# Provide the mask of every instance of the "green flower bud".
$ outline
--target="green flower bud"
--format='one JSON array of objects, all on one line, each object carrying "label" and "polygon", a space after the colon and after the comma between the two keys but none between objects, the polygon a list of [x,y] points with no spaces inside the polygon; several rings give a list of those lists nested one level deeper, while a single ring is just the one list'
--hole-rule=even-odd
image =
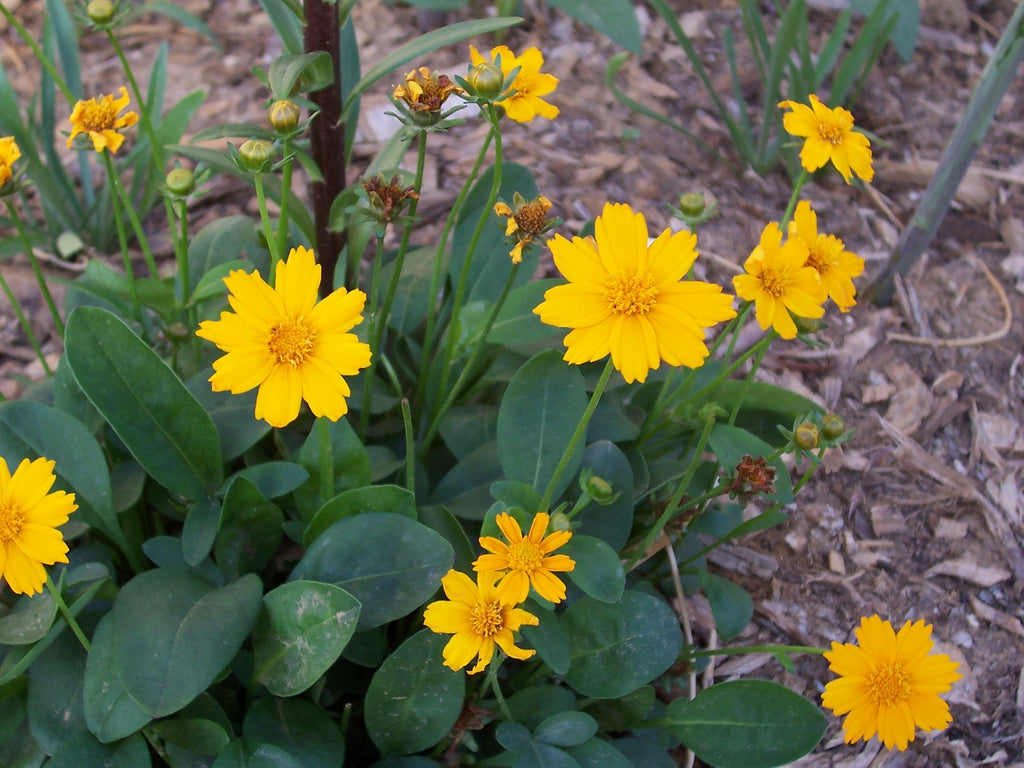
[{"label": "green flower bud", "polygon": [[842,417],[834,413],[829,413],[822,417],[821,423],[822,434],[825,439],[830,441],[838,439],[845,431],[845,423]]},{"label": "green flower bud", "polygon": [[597,476],[593,476],[588,479],[585,490],[586,494],[600,504],[614,499],[618,495],[607,481]]},{"label": "green flower bud", "polygon": [[274,156],[274,147],[271,141],[257,139],[250,139],[242,144],[238,150],[240,161],[246,169],[254,173],[265,172]]},{"label": "green flower bud", "polygon": [[504,82],[504,75],[501,69],[493,63],[484,62],[473,67],[470,71],[467,80],[475,95],[486,100],[493,100],[501,93]]},{"label": "green flower bud", "polygon": [[172,194],[184,197],[190,194],[195,189],[195,177],[193,172],[187,169],[178,167],[173,169],[166,175],[165,182],[167,188]]},{"label": "green flower bud", "polygon": [[823,326],[823,322],[821,318],[809,318],[801,317],[791,313],[794,323],[799,334],[811,334],[821,330]]},{"label": "green flower bud", "polygon": [[192,334],[189,328],[184,324],[180,322],[173,322],[167,326],[166,331],[165,331],[168,338],[174,341],[179,342],[185,341],[191,338]]},{"label": "green flower bud", "polygon": [[702,193],[687,193],[680,196],[679,201],[679,210],[687,217],[696,218],[702,215],[705,211],[707,205],[704,197]]},{"label": "green flower bud", "polygon": [[571,522],[568,516],[563,512],[556,512],[550,517],[549,524],[551,531],[567,531],[571,529]]},{"label": "green flower bud", "polygon": [[811,450],[817,447],[819,443],[819,434],[818,427],[812,422],[806,421],[799,424],[793,434],[793,439],[800,448],[804,450]]},{"label": "green flower bud", "polygon": [[115,3],[110,0],[90,0],[86,7],[86,13],[91,22],[98,25],[107,23],[111,21],[115,15],[116,9]]},{"label": "green flower bud", "polygon": [[281,134],[287,134],[294,130],[298,124],[300,113],[300,108],[295,102],[288,100],[277,100],[270,105],[267,112],[268,121],[275,130]]}]

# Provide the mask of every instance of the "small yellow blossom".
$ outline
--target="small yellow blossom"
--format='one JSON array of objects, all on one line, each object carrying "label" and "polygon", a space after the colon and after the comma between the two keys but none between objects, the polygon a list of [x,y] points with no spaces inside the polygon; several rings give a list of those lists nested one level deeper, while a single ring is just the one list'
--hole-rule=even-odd
[{"label": "small yellow blossom", "polygon": [[869,140],[863,134],[853,131],[854,119],[849,111],[841,107],[830,109],[812,93],[809,106],[789,100],[778,103],[778,107],[791,109],[783,116],[785,130],[792,135],[806,139],[800,154],[802,166],[811,173],[831,161],[847,183],[851,182],[851,173],[868,182],[873,179],[872,157]]},{"label": "small yellow blossom", "polygon": [[559,109],[541,98],[553,92],[560,81],[554,75],[539,72],[544,63],[543,54],[535,47],[529,48],[517,57],[507,46],[501,45],[491,49],[489,60],[484,58],[474,46],[470,46],[471,62],[475,66],[485,63],[497,63],[500,56],[500,67],[506,79],[515,69],[519,70],[507,92],[507,96],[497,103],[513,121],[522,123],[532,121],[537,115],[553,120],[559,113]]},{"label": "small yellow blossom", "polygon": [[512,206],[499,201],[494,208],[495,214],[508,219],[505,233],[506,237],[515,238],[515,243],[509,254],[513,264],[521,264],[523,248],[534,242],[537,237],[550,229],[559,220],[545,216],[553,205],[547,198],[540,196],[528,202],[523,199],[521,195],[515,192]]},{"label": "small yellow blossom", "polygon": [[496,571],[505,574],[498,585],[498,595],[515,604],[527,599],[531,584],[541,597],[553,603],[561,602],[566,596],[566,586],[553,572],[571,572],[575,567],[575,562],[565,554],[550,554],[568,542],[572,535],[571,531],[555,531],[545,536],[550,518],[547,513],[538,513],[534,518],[527,535],[523,536],[519,523],[508,513],[502,512],[496,516],[496,523],[508,542],[490,536],[480,537],[480,544],[489,554],[481,555],[473,564],[475,572]]},{"label": "small yellow blossom", "polygon": [[674,366],[701,367],[709,353],[704,341],[706,328],[735,317],[731,297],[717,285],[683,278],[697,259],[696,236],[686,230],[672,234],[667,228],[649,246],[646,219],[624,204],[606,204],[595,224],[595,237],[569,240],[557,234],[549,243],[556,266],[569,282],[546,291],[543,302],[533,310],[545,324],[574,329],[564,339],[567,349],[563,359],[574,364],[596,361],[608,356],[627,383],[646,380],[649,370],[658,368],[662,361]]},{"label": "small yellow blossom", "polygon": [[424,625],[437,634],[453,634],[443,651],[445,665],[456,671],[466,666],[477,656],[478,661],[468,674],[475,674],[485,669],[492,659],[496,644],[508,657],[522,660],[531,658],[536,651],[517,647],[513,633],[524,625],[537,625],[539,621],[536,616],[516,607],[507,595],[502,596],[494,586],[500,575],[493,572],[478,573],[476,583],[463,573],[451,569],[441,580],[447,600],[431,602],[424,612]]},{"label": "small yellow blossom", "polygon": [[301,247],[291,249],[287,260],[277,263],[275,288],[267,284],[258,273],[235,269],[224,280],[233,312],[222,312],[218,321],[203,321],[195,335],[210,341],[226,353],[213,363],[212,390],[238,394],[259,387],[254,415],[276,427],[284,427],[297,417],[302,400],[306,402],[315,416],[336,420],[349,411],[345,398],[352,394],[344,376],[354,375],[370,364],[370,347],[348,331],[361,322],[366,295],[361,291],[339,288],[323,300],[316,302],[322,271],[311,250]]},{"label": "small yellow blossom", "polygon": [[12,164],[22,156],[14,137],[4,137],[0,139],[0,188],[7,184],[13,176]]},{"label": "small yellow blossom", "polygon": [[851,252],[845,250],[843,241],[833,235],[819,234],[817,230],[817,218],[808,201],[801,201],[796,208],[793,221],[789,224],[789,237],[801,239],[808,248],[809,253],[807,264],[818,272],[821,288],[820,301],[831,298],[843,313],[847,312],[856,304],[855,295],[856,291],[852,281],[853,277],[859,276],[864,271],[864,260]]},{"label": "small yellow blossom", "polygon": [[71,148],[76,137],[80,134],[85,134],[92,140],[94,151],[99,152],[109,148],[112,153],[116,153],[124,141],[124,137],[118,130],[134,125],[138,120],[138,114],[132,110],[118,117],[119,112],[129,105],[130,100],[126,88],[120,87],[120,97],[116,99],[112,94],[104,95],[99,99],[79,100],[75,105],[69,120],[72,125],[72,130],[66,145]]},{"label": "small yellow blossom", "polygon": [[824,654],[837,678],[826,684],[821,702],[838,716],[846,715],[843,724],[845,743],[868,740],[877,734],[886,748],[904,750],[915,737],[915,729],[942,730],[953,721],[947,704],[939,695],[948,691],[961,676],[957,671],[959,665],[945,654],[932,654],[931,626],[920,620],[914,623],[905,622],[897,634],[889,622],[877,616],[863,618],[855,631],[857,644],[832,642],[831,651]]},{"label": "small yellow blossom", "polygon": [[809,251],[802,239],[790,237],[783,245],[781,229],[772,221],[762,232],[760,243],[753,251],[744,264],[746,273],[732,278],[738,297],[755,303],[756,318],[763,331],[772,326],[782,338],[791,339],[797,335],[797,327],[790,313],[806,318],[819,318],[824,314],[819,277],[815,269],[807,264]]},{"label": "small yellow blossom", "polygon": [[0,574],[14,592],[29,595],[41,592],[46,579],[45,565],[68,562],[68,548],[59,529],[76,509],[75,495],[60,491],[49,492],[55,481],[54,461],[41,458],[31,461],[23,459],[12,476],[5,460],[0,456]]}]

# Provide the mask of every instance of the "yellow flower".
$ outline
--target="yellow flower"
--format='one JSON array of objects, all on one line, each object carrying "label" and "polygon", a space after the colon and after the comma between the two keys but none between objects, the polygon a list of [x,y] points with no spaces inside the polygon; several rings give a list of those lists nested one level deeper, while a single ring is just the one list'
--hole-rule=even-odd
[{"label": "yellow flower", "polygon": [[393,97],[396,101],[401,100],[413,114],[421,113],[439,118],[444,104],[450,95],[464,93],[463,89],[454,84],[447,75],[437,73],[424,66],[406,73],[404,85],[394,86]]},{"label": "yellow flower", "polygon": [[505,574],[498,585],[498,596],[514,604],[522,602],[527,598],[531,584],[541,597],[553,603],[561,602],[566,596],[565,584],[552,572],[567,572],[575,569],[575,562],[565,554],[554,555],[550,554],[568,542],[572,535],[571,531],[555,531],[545,537],[550,518],[547,513],[537,513],[527,535],[523,536],[519,523],[508,513],[497,514],[496,522],[508,543],[494,537],[480,537],[480,544],[489,554],[482,555],[472,564],[476,572],[495,571]]},{"label": "yellow flower", "polygon": [[291,249],[287,261],[277,263],[276,287],[269,286],[257,273],[233,270],[224,281],[229,291],[229,303],[235,312],[222,312],[218,321],[202,321],[196,335],[210,341],[226,353],[212,364],[215,372],[210,379],[213,390],[237,394],[259,387],[254,416],[280,428],[296,419],[303,399],[315,415],[337,420],[349,410],[345,399],[351,391],[343,376],[353,375],[370,364],[370,347],[348,331],[361,322],[365,293],[339,288],[318,304],[316,300],[322,272],[311,250],[301,247]]},{"label": "yellow flower", "polygon": [[549,243],[557,267],[570,283],[548,289],[541,304],[533,310],[545,324],[574,329],[564,339],[567,349],[564,359],[574,365],[599,360],[609,355],[626,382],[645,381],[650,369],[657,369],[662,361],[674,366],[701,367],[709,352],[704,342],[704,329],[735,316],[730,295],[723,294],[720,286],[692,280],[682,281],[696,259],[696,236],[686,230],[673,234],[667,229],[649,246],[645,217],[624,204],[606,204],[595,224],[595,239],[574,237],[571,242],[557,234]]},{"label": "yellow flower", "polygon": [[516,647],[513,633],[524,625],[537,625],[539,621],[536,616],[516,607],[514,602],[499,594],[495,586],[499,574],[492,572],[479,573],[475,584],[467,575],[451,569],[442,579],[442,586],[448,600],[431,602],[424,613],[424,626],[439,634],[454,634],[443,650],[444,664],[456,671],[468,665],[476,655],[478,661],[468,674],[477,674],[491,662],[496,644],[507,656],[521,660],[530,659],[536,651]]},{"label": "yellow flower", "polygon": [[947,703],[938,695],[950,690],[952,683],[960,679],[957,663],[944,654],[930,654],[933,644],[931,637],[932,627],[921,620],[911,624],[908,620],[896,634],[891,624],[876,615],[862,620],[855,632],[857,644],[832,643],[831,651],[824,654],[837,678],[828,683],[822,695],[822,703],[838,716],[847,715],[843,723],[846,744],[869,739],[876,734],[888,749],[904,750],[915,737],[915,728],[926,730],[942,730],[953,721]]},{"label": "yellow flower", "polygon": [[117,152],[124,140],[124,136],[117,131],[134,125],[138,120],[138,113],[130,111],[119,117],[118,113],[128,106],[130,100],[126,88],[120,87],[120,98],[115,99],[112,94],[105,95],[100,99],[79,100],[75,105],[69,120],[72,125],[72,130],[66,145],[71,148],[75,139],[80,134],[87,134],[92,141],[94,150],[99,153],[108,147],[112,154]]},{"label": "yellow flower", "polygon": [[789,224],[789,237],[801,239],[808,248],[809,253],[807,264],[817,271],[820,282],[820,302],[830,297],[843,313],[848,312],[855,304],[855,288],[851,278],[861,275],[864,269],[864,260],[851,252],[845,250],[843,241],[835,236],[818,233],[816,215],[808,201],[801,201],[796,208],[793,221]]},{"label": "yellow flower", "polygon": [[841,106],[831,110],[812,93],[809,106],[788,100],[779,103],[778,107],[793,110],[784,115],[784,127],[788,133],[805,139],[800,155],[802,166],[812,173],[831,161],[847,183],[851,182],[851,173],[868,182],[873,178],[872,158],[869,140],[863,134],[853,131],[853,115]]},{"label": "yellow flower", "polygon": [[528,202],[516,191],[513,198],[513,207],[499,201],[494,208],[495,214],[508,219],[505,233],[506,237],[515,238],[515,243],[509,254],[513,264],[521,264],[523,248],[534,242],[535,238],[552,228],[558,220],[545,216],[553,205],[547,198],[540,196]]},{"label": "yellow flower", "polygon": [[[502,73],[507,78],[514,69],[519,69],[505,98],[496,102],[512,120],[522,123],[532,121],[536,115],[553,120],[559,113],[559,109],[541,98],[553,92],[559,81],[554,75],[539,72],[544,62],[541,52],[535,47],[531,47],[518,57],[506,46],[501,45],[491,49],[489,63],[497,63],[499,56]],[[472,64],[476,66],[488,62],[472,44],[470,50]]]},{"label": "yellow flower", "polygon": [[42,458],[31,461],[23,459],[12,476],[5,460],[0,456],[0,574],[7,582],[13,592],[30,595],[41,592],[46,579],[45,565],[68,562],[68,548],[58,527],[67,522],[69,515],[76,510],[75,495],[60,491],[49,492],[56,479],[53,470],[56,462]]},{"label": "yellow flower", "polygon": [[0,139],[0,189],[11,179],[13,174],[12,167],[13,163],[21,157],[21,153],[14,138],[15,137],[4,137]]},{"label": "yellow flower", "polygon": [[760,243],[753,251],[744,264],[746,274],[734,276],[733,281],[737,295],[741,298],[755,303],[756,318],[763,331],[772,326],[784,340],[796,337],[797,329],[790,312],[805,318],[820,318],[823,314],[820,282],[816,270],[807,264],[809,252],[805,243],[799,238],[789,238],[783,245],[781,229],[772,221],[762,232]]}]

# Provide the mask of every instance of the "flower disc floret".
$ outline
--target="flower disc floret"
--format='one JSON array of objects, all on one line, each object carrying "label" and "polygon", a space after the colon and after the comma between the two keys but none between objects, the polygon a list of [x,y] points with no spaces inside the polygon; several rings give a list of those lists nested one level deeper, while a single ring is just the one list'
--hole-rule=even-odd
[{"label": "flower disc floret", "polygon": [[424,625],[435,633],[453,635],[443,650],[444,664],[455,672],[468,665],[476,656],[477,662],[468,674],[475,674],[485,669],[493,657],[495,645],[509,657],[521,660],[530,659],[536,651],[517,647],[513,633],[524,625],[538,625],[537,616],[515,606],[516,602],[509,599],[508,594],[502,594],[494,587],[500,575],[494,572],[478,573],[476,583],[463,573],[451,569],[442,579],[442,587],[448,599],[430,603],[424,613]]},{"label": "flower disc floret", "polygon": [[124,141],[124,137],[119,131],[135,124],[138,120],[138,113],[130,111],[118,116],[120,112],[128,106],[130,99],[126,88],[121,86],[119,99],[110,94],[101,97],[78,101],[75,105],[69,120],[72,125],[72,130],[67,142],[67,147],[71,148],[77,136],[83,134],[90,138],[94,149],[97,153],[109,148],[111,153],[116,153]]},{"label": "flower disc floret", "polygon": [[565,337],[565,361],[576,364],[599,360],[609,355],[626,382],[645,381],[650,370],[658,368],[662,361],[674,366],[701,367],[709,353],[704,341],[706,328],[735,317],[731,297],[717,285],[693,280],[683,280],[697,258],[696,236],[689,232],[672,233],[667,229],[649,246],[645,217],[624,204],[606,204],[595,224],[595,237],[569,239],[556,235],[549,243],[556,266],[569,282],[546,291],[543,302],[533,310],[545,324],[574,329]]},{"label": "flower disc floret", "polygon": [[522,602],[527,598],[531,584],[540,596],[551,602],[558,603],[566,598],[566,586],[554,573],[572,571],[576,564],[568,555],[551,553],[568,542],[572,535],[569,530],[555,531],[545,536],[550,520],[548,513],[537,513],[525,537],[518,522],[507,512],[497,514],[495,522],[507,541],[488,536],[480,537],[480,546],[488,552],[472,563],[476,572],[494,571],[503,574],[498,589],[500,595],[514,603]]},{"label": "flower disc floret", "polygon": [[370,364],[370,347],[348,331],[361,322],[365,293],[339,288],[322,301],[316,302],[322,271],[311,250],[301,247],[292,249],[286,261],[277,264],[275,288],[264,282],[258,272],[232,271],[225,280],[233,312],[222,312],[219,320],[202,322],[196,335],[210,341],[226,353],[213,363],[214,372],[210,379],[213,390],[238,394],[259,387],[254,415],[276,427],[283,427],[296,418],[302,401],[306,401],[314,415],[336,420],[348,412],[346,398],[352,393],[344,377],[353,375]]},{"label": "flower disc floret", "polygon": [[853,130],[854,120],[852,113],[842,107],[830,108],[812,94],[809,98],[810,106],[789,100],[781,102],[777,106],[791,110],[783,116],[785,130],[793,136],[805,138],[800,154],[801,164],[808,172],[814,172],[831,161],[848,184],[854,174],[868,183],[873,179],[872,157],[869,140],[866,136]]},{"label": "flower disc floret", "polygon": [[61,491],[49,492],[56,479],[54,472],[55,462],[41,457],[32,461],[23,459],[12,476],[5,460],[0,456],[0,573],[13,592],[30,595],[41,592],[46,579],[45,565],[68,562],[68,548],[59,529],[77,508],[74,494]]},{"label": "flower disc floret", "polygon": [[513,71],[519,69],[511,85],[504,93],[504,98],[496,102],[512,120],[522,123],[532,121],[537,115],[553,120],[559,113],[559,108],[540,98],[552,93],[560,81],[553,75],[539,71],[544,63],[543,56],[537,47],[532,47],[523,52],[521,56],[516,56],[507,46],[501,45],[491,49],[489,60],[484,58],[474,46],[470,46],[471,61],[474,67],[487,63],[500,64],[501,71],[506,80]]},{"label": "flower disc floret", "polygon": [[888,749],[904,750],[915,737],[915,730],[942,730],[952,722],[948,704],[938,695],[948,691],[961,676],[957,671],[958,665],[945,654],[932,654],[931,626],[920,620],[914,623],[906,622],[897,634],[889,622],[875,616],[863,618],[855,632],[857,644],[833,642],[830,651],[824,654],[837,678],[826,685],[822,697],[823,705],[839,716],[846,715],[843,724],[845,742],[852,743],[877,736]]}]

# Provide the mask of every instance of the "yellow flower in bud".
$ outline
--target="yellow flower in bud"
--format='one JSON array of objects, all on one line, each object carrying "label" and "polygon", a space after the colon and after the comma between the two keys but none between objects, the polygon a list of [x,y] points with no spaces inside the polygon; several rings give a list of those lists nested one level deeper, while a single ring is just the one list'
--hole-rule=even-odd
[{"label": "yellow flower in bud", "polygon": [[22,156],[14,137],[4,137],[0,139],[0,189],[13,177],[12,164]]},{"label": "yellow flower in bud", "polygon": [[544,63],[543,54],[535,47],[531,47],[517,57],[507,46],[501,45],[491,49],[489,62],[484,58],[474,46],[470,46],[471,61],[474,67],[486,63],[498,63],[499,58],[502,73],[506,79],[514,70],[519,69],[504,99],[496,102],[512,120],[522,123],[532,121],[537,115],[553,120],[559,113],[559,109],[541,98],[553,92],[560,81],[554,75],[539,72]]},{"label": "yellow flower in bud", "polygon": [[118,115],[130,102],[126,87],[120,87],[120,98],[116,98],[110,93],[98,99],[79,100],[75,105],[69,120],[72,125],[72,131],[67,141],[67,147],[71,148],[78,134],[85,134],[91,139],[94,151],[100,152],[108,148],[111,153],[116,153],[124,141],[124,137],[119,131],[135,124],[138,120],[138,114],[133,111]]},{"label": "yellow flower in bud", "polygon": [[96,24],[104,24],[110,21],[114,16],[117,8],[112,0],[90,0],[86,7],[86,13],[90,21]]},{"label": "yellow flower in bud", "polygon": [[821,102],[816,95],[810,94],[810,106],[788,100],[779,103],[778,107],[791,109],[783,116],[785,130],[793,136],[805,138],[800,154],[801,164],[808,172],[814,172],[831,161],[848,184],[853,174],[869,183],[873,177],[872,158],[869,139],[863,134],[853,131],[854,120],[852,113],[842,107],[830,108]]},{"label": "yellow flower in bud", "polygon": [[285,99],[273,101],[267,111],[267,115],[268,121],[277,133],[284,134],[288,134],[296,128],[300,115],[300,108],[295,102]]}]

